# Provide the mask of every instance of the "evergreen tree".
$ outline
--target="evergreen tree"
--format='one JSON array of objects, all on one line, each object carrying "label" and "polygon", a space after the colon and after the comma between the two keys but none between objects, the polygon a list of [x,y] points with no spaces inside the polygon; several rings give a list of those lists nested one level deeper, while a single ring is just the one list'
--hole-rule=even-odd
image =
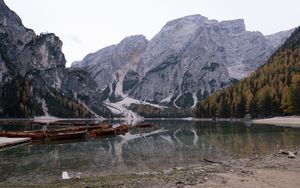
[{"label": "evergreen tree", "polygon": [[252,117],[264,117],[280,115],[300,115],[300,26],[294,32],[280,48],[272,56],[266,64],[254,72],[248,77],[242,80],[235,85],[214,94],[205,100],[196,104],[196,115],[199,117],[243,117],[247,114],[251,114]]}]

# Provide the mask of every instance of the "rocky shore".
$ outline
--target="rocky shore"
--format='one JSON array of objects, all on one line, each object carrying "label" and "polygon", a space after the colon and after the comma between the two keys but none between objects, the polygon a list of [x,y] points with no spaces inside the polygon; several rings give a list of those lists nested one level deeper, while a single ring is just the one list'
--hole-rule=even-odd
[{"label": "rocky shore", "polygon": [[81,178],[77,178],[66,180],[61,180],[41,185],[37,185],[33,183],[30,185],[1,185],[1,187],[9,186],[18,187],[73,187],[71,188],[80,187],[129,187],[133,188],[144,187],[213,187],[267,187],[300,187],[300,157],[290,158],[284,154],[277,153],[265,156],[257,156],[259,155],[244,159],[234,159],[227,161],[215,161],[208,159],[204,159],[202,163],[192,166],[182,168],[180,167],[153,172],[141,172],[136,174],[132,174]]}]

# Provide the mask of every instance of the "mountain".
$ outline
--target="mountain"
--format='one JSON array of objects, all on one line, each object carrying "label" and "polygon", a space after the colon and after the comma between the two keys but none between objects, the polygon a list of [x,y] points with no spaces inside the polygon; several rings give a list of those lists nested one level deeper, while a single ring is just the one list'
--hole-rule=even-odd
[{"label": "mountain", "polygon": [[[117,45],[113,45],[100,50],[97,52],[88,55],[81,61],[76,62],[72,64],[72,68],[80,68],[86,70],[92,77],[97,83],[99,88],[103,90],[107,89],[108,93],[112,95],[116,92],[118,92],[118,95],[122,95],[122,91],[118,90],[122,87],[122,82],[126,73],[129,73],[125,79],[133,79],[134,75],[129,75],[130,73],[129,69],[133,68],[140,61],[141,55],[145,50],[148,44],[147,39],[141,35],[136,36],[131,36],[124,39]],[[127,81],[124,88],[125,89],[134,83],[134,81]],[[117,83],[120,84],[117,89]]]},{"label": "mountain", "polygon": [[118,44],[100,50],[94,53],[88,55],[81,61],[73,62],[72,67],[80,68],[86,71],[94,78],[101,89],[108,91],[106,98],[109,98],[112,103],[128,97],[147,102],[181,108],[189,108],[221,88],[227,87],[248,75],[260,66],[265,63],[270,56],[285,40],[290,35],[291,31],[286,31],[267,36],[259,32],[254,32],[246,31],[244,21],[242,19],[218,22],[199,15],[193,15],[174,20],[167,23],[158,34],[148,41],[142,36],[132,36],[126,38]]},{"label": "mountain", "polygon": [[266,64],[261,67],[249,76],[244,79],[237,84],[213,95],[204,101],[197,104],[196,109],[196,113],[198,117],[243,117],[247,114],[249,114],[253,117],[265,117],[281,115],[300,115],[300,46],[300,27],[298,27],[285,42],[270,58]]},{"label": "mountain", "polygon": [[[267,36],[260,33],[245,31],[244,20],[235,20],[218,22],[199,15],[188,16],[168,22],[157,35],[150,40],[141,35],[127,37],[118,44],[110,46],[88,55],[82,61],[74,62],[71,68],[64,67],[66,62],[62,49],[62,41],[52,33],[42,33],[38,35],[32,30],[25,27],[19,17],[5,5],[4,1],[0,0],[0,117],[30,117],[44,115],[51,115],[61,117],[88,117],[97,116],[112,117],[112,112],[134,120],[138,113],[152,117],[153,113],[160,115],[165,114],[170,117],[178,110],[180,114],[190,114],[189,109],[216,91],[229,86],[252,72],[264,63],[289,35],[292,31],[286,31]],[[167,110],[166,106],[174,107]]]},{"label": "mountain", "polygon": [[16,13],[10,10],[5,4],[3,0],[0,0],[0,95],[0,116],[5,117],[30,117],[40,115],[53,115],[61,117],[88,117],[100,115],[110,116],[110,111],[102,105],[102,97],[96,83],[87,73],[82,70],[79,71],[66,69],[65,65],[66,61],[62,49],[62,42],[58,37],[51,33],[43,33],[37,36],[33,30],[24,27],[21,20]]}]

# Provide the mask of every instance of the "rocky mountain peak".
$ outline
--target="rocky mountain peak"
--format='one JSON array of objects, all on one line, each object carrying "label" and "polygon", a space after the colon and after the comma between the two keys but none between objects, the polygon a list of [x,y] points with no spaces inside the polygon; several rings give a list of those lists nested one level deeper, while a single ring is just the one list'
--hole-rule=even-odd
[{"label": "rocky mountain peak", "polygon": [[203,15],[195,14],[197,15],[193,15],[187,16],[177,19],[170,21],[165,25],[161,31],[162,32],[167,31],[165,32],[172,31],[177,31],[181,28],[185,28],[186,30],[188,29],[195,28],[195,26],[198,26],[198,28],[205,27],[213,27],[214,30],[219,29],[223,31],[224,32],[231,34],[238,34],[243,32],[246,31],[244,20],[245,19],[238,19],[225,21],[217,22],[219,21],[213,19],[211,20],[206,17],[202,16]]},{"label": "rocky mountain peak", "polygon": [[0,116],[17,117],[29,117],[46,114],[63,117],[89,117],[91,114],[95,116],[100,115],[109,115],[110,113],[103,105],[102,97],[95,81],[83,71],[72,71],[65,68],[66,61],[62,49],[63,42],[53,33],[43,33],[37,36],[34,31],[23,26],[21,19],[5,5],[4,1],[0,0]]},{"label": "rocky mountain peak", "polygon": [[132,60],[136,58],[138,58],[139,54],[143,52],[146,48],[148,44],[148,40],[142,35],[133,35],[135,36],[130,36],[125,38],[118,44],[114,50],[118,55],[120,57],[125,58],[124,60],[120,59],[118,60],[124,63],[128,62],[128,60]]},{"label": "rocky mountain peak", "polygon": [[81,61],[74,62],[71,67],[74,68],[82,68],[87,70],[96,81],[100,89],[104,90],[108,86],[111,92],[116,89],[116,85],[112,85],[120,80],[124,79],[126,72],[130,69],[134,68],[139,61],[140,61],[141,55],[146,49],[148,44],[148,40],[142,35],[135,35],[124,38],[119,44],[110,46],[102,49],[94,53],[89,54]]},{"label": "rocky mountain peak", "polygon": [[209,21],[210,20],[206,17],[199,14],[194,14],[196,15],[191,15],[176,19],[170,21],[166,23],[167,24],[163,27],[165,28],[175,26],[179,24],[186,24],[195,23],[202,24],[200,23],[204,24],[204,23]]},{"label": "rocky mountain peak", "polygon": [[197,101],[202,100],[210,94],[220,89],[228,86],[232,83],[246,76],[268,60],[270,56],[277,48],[289,35],[290,31],[267,37],[259,32],[254,32],[246,31],[245,24],[243,19],[224,21],[211,20],[201,15],[192,15],[170,21],[148,42],[143,36],[138,36],[126,38],[117,45],[101,50],[91,56],[89,54],[80,64],[85,64],[89,62],[86,58],[96,62],[84,68],[91,74],[101,88],[103,89],[108,85],[114,96],[114,90],[119,91],[123,90],[127,95],[135,99],[157,103],[169,104],[178,107],[188,108],[196,104]]},{"label": "rocky mountain peak", "polygon": [[220,22],[221,28],[221,29],[226,31],[227,33],[238,34],[246,31],[244,20],[245,19],[238,19],[234,20],[224,21]]},{"label": "rocky mountain peak", "polygon": [[134,36],[125,37],[119,44],[119,46],[126,46],[130,48],[136,48],[140,46],[138,45],[142,45],[142,47],[146,45],[147,45],[148,41],[144,35],[132,35]]},{"label": "rocky mountain peak", "polygon": [[0,13],[1,11],[0,18],[0,24],[4,26],[10,26],[8,27],[15,26],[22,26],[22,22],[20,18],[16,13],[11,10],[7,6],[4,2],[3,0],[0,0]]},{"label": "rocky mountain peak", "polygon": [[56,36],[52,33],[45,33],[38,36],[29,42],[24,48],[18,60],[19,61],[21,66],[22,66],[22,71],[26,72],[32,69],[44,70],[53,68],[58,67],[65,67],[66,60],[64,55],[62,52],[62,41]]},{"label": "rocky mountain peak", "polygon": [[82,61],[76,61],[72,63],[71,67],[76,67],[93,66],[99,63],[104,64],[108,61],[108,64],[118,61],[119,63],[115,63],[117,64],[121,63],[124,60],[118,59],[121,57],[125,58],[124,62],[125,61],[133,55],[132,53],[138,53],[143,51],[147,48],[148,41],[145,36],[141,35],[135,35],[124,38],[119,44],[115,45],[112,45],[99,50],[99,51],[92,53],[88,54]]},{"label": "rocky mountain peak", "polygon": [[0,45],[0,52],[2,53],[2,57],[5,58],[9,59],[13,59],[15,60],[16,58],[20,53],[26,44],[30,41],[35,37],[35,32],[34,34],[33,30],[28,29],[23,26],[22,21],[16,13],[12,11],[5,5],[4,1],[0,0],[0,41],[2,45]]},{"label": "rocky mountain peak", "polygon": [[[188,16],[170,21],[164,26],[161,30],[152,40],[152,41],[158,39],[156,38],[163,39],[167,42],[174,44],[173,47],[174,47],[178,45],[177,43],[179,42],[183,44],[184,46],[184,41],[186,41],[190,39],[191,35],[192,35],[197,32],[200,28],[211,22],[208,18],[205,17],[200,15],[190,15],[192,16]],[[170,46],[171,49],[172,47],[173,46]],[[216,21],[211,21],[214,22]],[[171,41],[169,40],[172,39]]]}]

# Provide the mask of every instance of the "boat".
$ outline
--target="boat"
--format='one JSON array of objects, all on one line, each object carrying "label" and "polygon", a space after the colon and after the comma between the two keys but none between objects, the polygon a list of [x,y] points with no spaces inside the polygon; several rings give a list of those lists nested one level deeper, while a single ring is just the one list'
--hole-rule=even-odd
[{"label": "boat", "polygon": [[123,124],[125,125],[121,125],[115,128],[116,132],[116,134],[124,134],[129,131],[129,130],[131,127],[131,125]]},{"label": "boat", "polygon": [[105,125],[100,128],[89,131],[90,135],[94,137],[99,136],[103,136],[116,135],[123,134],[127,132],[128,132],[131,127],[130,125],[121,125],[115,128],[112,127],[112,125]]},{"label": "boat", "polygon": [[94,137],[99,136],[104,136],[115,135],[124,134],[130,130],[131,126],[132,125],[122,125],[118,127],[114,128],[110,124],[106,124],[104,125],[82,126],[74,126],[56,129],[39,130],[27,131],[6,131],[0,132],[0,136],[4,136],[12,138],[16,138],[25,137],[30,138],[34,141],[45,141],[66,140],[73,139],[84,138],[87,132],[92,136]]},{"label": "boat", "polygon": [[135,126],[138,128],[150,128],[155,126],[155,124],[150,123],[147,123],[143,124],[139,124]]},{"label": "boat", "polygon": [[75,139],[80,138],[84,138],[87,132],[87,130],[75,130],[65,129],[62,129],[58,130],[48,130],[44,131],[40,130],[30,131],[3,131],[0,135],[1,136],[3,136],[11,138],[19,138],[23,137],[30,138],[34,141],[47,141]]},{"label": "boat", "polygon": [[1,136],[12,138],[30,138],[35,141],[39,141],[37,140],[43,141],[45,137],[45,133],[41,131],[37,132],[23,131],[3,131],[0,135]]},{"label": "boat", "polygon": [[113,128],[98,128],[100,129],[96,129],[89,131],[89,132],[92,137],[101,136],[105,136],[114,135],[116,134],[116,130]]},{"label": "boat", "polygon": [[73,130],[87,130],[89,131],[97,129],[107,129],[112,128],[112,125],[108,124],[104,124],[106,125],[100,125],[84,126],[73,126],[68,128],[68,129]]},{"label": "boat", "polygon": [[79,131],[63,132],[54,132],[46,133],[45,137],[45,141],[51,141],[62,140],[66,140],[77,139],[84,138],[87,132],[87,130],[83,131]]},{"label": "boat", "polygon": [[112,125],[108,124],[106,126],[106,124],[104,125],[87,126],[71,126],[62,128],[52,129],[51,128],[44,131],[44,130],[25,131],[23,132],[44,132],[51,133],[64,132],[81,131],[87,131],[85,130],[90,131],[96,129],[105,129],[112,128]]}]

